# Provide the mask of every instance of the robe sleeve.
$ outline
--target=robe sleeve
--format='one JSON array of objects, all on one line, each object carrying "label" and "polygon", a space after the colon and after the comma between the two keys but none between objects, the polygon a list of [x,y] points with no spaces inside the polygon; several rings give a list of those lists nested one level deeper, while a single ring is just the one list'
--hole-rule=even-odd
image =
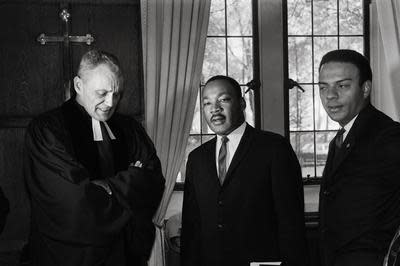
[{"label": "robe sleeve", "polygon": [[[129,139],[134,147],[129,156],[130,165],[127,171],[121,171],[115,176],[108,179],[109,184],[119,200],[126,208],[133,211],[143,211],[152,217],[157,209],[161,199],[164,189],[164,178],[162,174],[161,165],[160,161],[156,153],[156,151],[152,142],[141,125],[134,120],[127,118],[124,122],[127,131],[126,135],[130,135]],[[142,163],[141,167],[132,166],[138,161]]]}]

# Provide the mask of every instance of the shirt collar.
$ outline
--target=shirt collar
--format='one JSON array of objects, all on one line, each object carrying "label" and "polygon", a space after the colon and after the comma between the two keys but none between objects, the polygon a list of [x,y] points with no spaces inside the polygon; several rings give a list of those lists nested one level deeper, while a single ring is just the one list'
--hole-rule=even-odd
[{"label": "shirt collar", "polygon": [[[93,137],[94,141],[102,141],[103,139],[103,138],[100,125],[100,121],[97,120],[93,118],[91,118],[92,123]],[[112,132],[110,128],[107,123],[108,122],[103,122],[108,133],[110,138],[113,140],[117,139],[116,138],[114,134]]]},{"label": "shirt collar", "polygon": [[343,141],[346,138],[353,125],[355,121],[358,116],[358,114],[342,128],[346,129],[345,130],[345,131],[343,135]]},{"label": "shirt collar", "polygon": [[[239,127],[234,130],[229,134],[225,137],[228,137],[229,141],[229,142],[233,143],[237,143],[237,145],[240,141],[242,136],[243,136],[246,126],[246,122],[243,122]],[[221,142],[221,138],[224,136],[218,135],[217,136],[217,142]]]}]

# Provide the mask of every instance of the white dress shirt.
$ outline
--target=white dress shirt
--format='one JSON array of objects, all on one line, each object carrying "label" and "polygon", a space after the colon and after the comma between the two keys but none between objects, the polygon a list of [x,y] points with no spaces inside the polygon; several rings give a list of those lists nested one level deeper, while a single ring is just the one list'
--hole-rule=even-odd
[{"label": "white dress shirt", "polygon": [[[227,171],[225,172],[228,172],[229,166],[235,153],[246,128],[246,122],[243,122],[242,124],[228,135],[226,136],[229,140],[227,143],[226,169]],[[221,136],[217,135],[216,150],[215,155],[216,153],[216,168],[217,170],[219,166],[218,163],[218,158],[219,152],[221,145],[221,140],[223,136]]]},{"label": "white dress shirt", "polygon": [[346,129],[345,130],[345,132],[343,134],[343,143],[344,141],[352,127],[355,121],[358,116],[358,114],[342,128]]}]

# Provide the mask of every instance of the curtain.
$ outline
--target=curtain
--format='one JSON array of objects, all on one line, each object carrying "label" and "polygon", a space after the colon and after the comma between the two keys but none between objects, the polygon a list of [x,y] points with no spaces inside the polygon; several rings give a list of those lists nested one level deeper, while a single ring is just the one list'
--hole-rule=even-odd
[{"label": "curtain", "polygon": [[371,36],[370,40],[371,46],[371,62],[373,73],[373,79],[372,102],[376,107],[390,116],[395,120],[399,121],[400,115],[400,28],[400,0],[373,0],[370,7],[371,27]]},{"label": "curtain", "polygon": [[178,172],[183,161],[193,117],[195,103],[200,82],[208,25],[210,5],[211,0],[141,0],[141,10],[143,49],[145,101],[145,120],[147,132],[152,139],[154,143],[161,161],[164,175],[166,179],[166,186],[162,200],[154,219],[157,226],[156,239],[149,265],[155,266],[164,265],[163,236],[162,226],[164,222],[164,218],[173,190]]}]

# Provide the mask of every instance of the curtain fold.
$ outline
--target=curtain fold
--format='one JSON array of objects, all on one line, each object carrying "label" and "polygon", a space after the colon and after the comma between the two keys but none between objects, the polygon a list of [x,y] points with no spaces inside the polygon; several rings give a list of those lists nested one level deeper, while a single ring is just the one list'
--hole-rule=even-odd
[{"label": "curtain fold", "polygon": [[141,0],[141,9],[144,75],[145,107],[145,120],[147,133],[153,140],[162,164],[163,172],[166,179],[166,186],[162,200],[154,219],[155,224],[159,226],[149,265],[165,265],[162,238],[162,229],[164,218],[173,190],[178,172],[183,161],[192,122],[196,98],[200,81],[209,17],[209,13],[211,0]]},{"label": "curtain fold", "polygon": [[372,0],[370,8],[370,17],[371,33],[370,37],[371,49],[371,62],[373,73],[373,81],[372,102],[377,108],[384,112],[395,120],[399,121],[400,115],[400,0]]}]

